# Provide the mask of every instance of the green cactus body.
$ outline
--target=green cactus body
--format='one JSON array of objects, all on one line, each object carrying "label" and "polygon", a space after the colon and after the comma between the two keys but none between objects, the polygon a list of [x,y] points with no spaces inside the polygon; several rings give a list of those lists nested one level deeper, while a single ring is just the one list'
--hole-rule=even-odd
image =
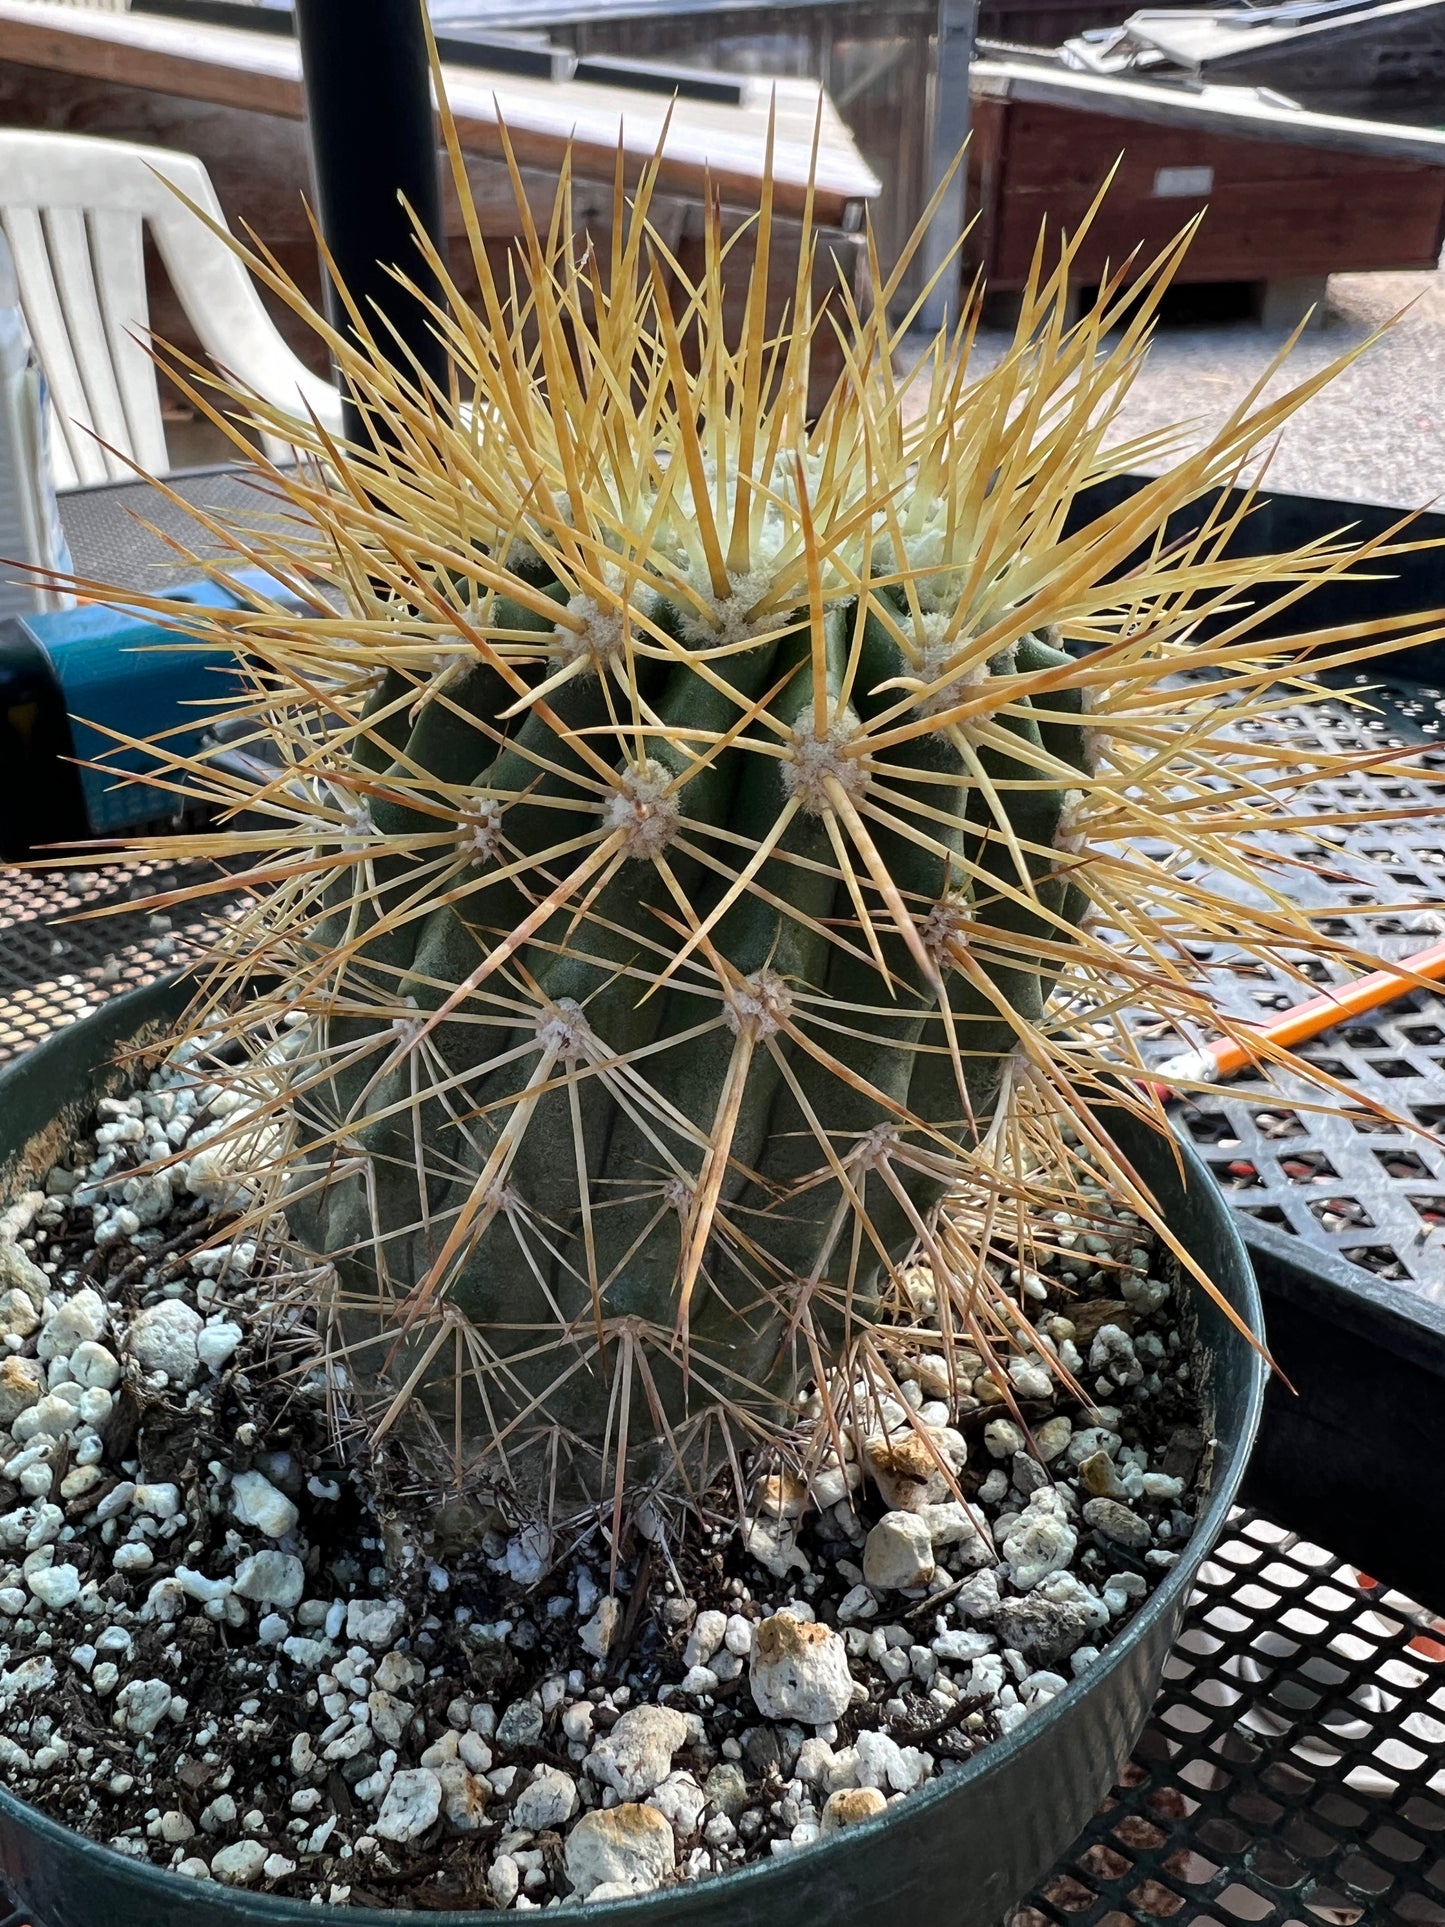
[{"label": "green cactus body", "polygon": [[[1068,1189],[1084,1138],[1139,1214],[1151,1209],[1095,1133],[1088,1107],[1134,1053],[1129,1011],[1186,1029],[1212,1009],[1189,945],[1200,932],[1263,956],[1316,939],[1280,892],[1253,908],[1208,886],[1208,870],[1262,876],[1269,799],[1290,796],[1291,759],[1217,722],[1268,717],[1275,666],[1238,609],[1346,570],[1363,550],[1226,559],[1232,510],[1165,544],[1171,517],[1217,488],[1328,376],[1243,408],[1160,479],[1066,535],[1078,491],[1157,454],[1159,439],[1105,448],[1177,249],[1067,328],[1068,264],[1030,284],[1017,341],[983,376],[968,371],[969,326],[932,344],[910,413],[886,306],[810,311],[807,234],[797,300],[781,330],[767,318],[770,203],[761,210],[740,328],[724,295],[730,256],[715,227],[699,284],[681,284],[647,218],[650,176],[629,209],[619,184],[611,255],[573,248],[567,199],[505,290],[477,246],[481,319],[446,285],[454,386],[424,394],[372,344],[326,336],[379,435],[366,449],[284,422],[321,467],[272,477],[296,514],[242,547],[299,586],[323,578],[309,617],[258,598],[247,616],[197,609],[195,634],[233,636],[253,671],[256,732],[277,744],[281,771],[259,797],[177,755],[178,787],[237,802],[264,829],[220,829],[199,848],[252,866],[251,908],[221,931],[202,1007],[239,1045],[239,1083],[296,1119],[266,1190],[335,1280],[318,1322],[375,1437],[404,1428],[417,1475],[501,1489],[522,1512],[630,1502],[668,1478],[694,1490],[756,1442],[820,1458],[846,1423],[865,1434],[890,1396],[889,1344],[982,1344],[979,1303],[1010,1333],[1022,1314],[988,1298]],[[930,1331],[901,1334],[904,1256],[920,1245],[934,1266]],[[807,415],[811,345],[823,327],[842,340],[844,372],[817,418]],[[1174,673],[1205,658],[1216,677],[1207,692]],[[237,1142],[281,1142],[238,1113]],[[797,1427],[799,1393],[817,1399],[820,1427]],[[1375,647],[1357,630],[1340,647],[1349,664]],[[1068,978],[1068,1026],[1049,1002]]]},{"label": "green cactus body", "polygon": [[[626,1457],[633,1482],[681,1463],[700,1477],[725,1450],[720,1414],[780,1417],[815,1344],[828,1355],[874,1304],[885,1268],[903,1254],[940,1191],[939,1157],[975,1132],[1015,1031],[940,952],[959,1043],[954,1054],[930,984],[859,861],[852,889],[840,871],[838,820],[804,766],[770,751],[811,729],[820,662],[829,719],[881,713],[894,699],[875,686],[915,667],[851,596],[828,606],[821,653],[804,609],[705,678],[679,644],[671,663],[647,666],[648,721],[636,731],[619,726],[618,709],[642,694],[611,666],[589,666],[536,709],[499,721],[515,699],[485,666],[420,684],[406,734],[391,726],[370,812],[376,839],[463,840],[485,822],[460,899],[379,929],[412,899],[424,849],[349,872],[321,932],[323,957],[346,929],[363,931],[336,989],[392,1012],[394,1064],[378,1073],[380,1019],[338,1014],[327,1020],[321,1048],[361,1054],[322,1086],[311,1129],[358,1163],[292,1204],[297,1229],[341,1266],[353,1344],[398,1332],[386,1374],[404,1385],[438,1339],[425,1291],[459,1214],[472,1214],[467,1240],[444,1264],[444,1304],[485,1349],[485,1367],[462,1381],[467,1428],[495,1433],[508,1476],[527,1492],[542,1478],[575,1502],[601,1497],[601,1445],[615,1426],[617,1349],[636,1344],[648,1397],[634,1400]],[[877,829],[877,854],[917,922],[962,896],[1016,948],[1028,916],[988,884],[1014,861],[972,786],[955,729],[904,741],[888,758],[888,785],[928,814]],[[639,795],[638,827],[619,864],[550,916],[410,1051],[405,1038],[454,996],[596,835],[598,778],[585,749],[606,757],[618,798]],[[1048,994],[1040,972],[992,958],[983,966],[998,995],[1034,1015]],[[751,852],[769,852],[669,981],[658,983],[685,940],[679,894],[697,928],[711,917]],[[1019,834],[1046,848],[1062,791],[1017,790]],[[693,770],[698,732],[720,735],[766,697],[766,707],[717,756]],[[444,1427],[459,1395],[447,1372],[422,1370],[435,1422]],[[1040,782],[1029,763],[978,752],[999,781]],[[686,610],[653,606],[650,627],[675,638],[689,634]],[[1030,746],[1042,741],[1025,695],[1008,725]],[[684,1304],[679,1285],[692,1239],[701,1254]],[[395,675],[376,698],[381,708],[407,693]],[[1048,865],[1038,853],[1027,861],[1030,890]],[[1039,644],[1030,668],[1063,659]],[[696,1223],[701,1192],[711,1197],[709,1224]],[[871,944],[856,909],[871,899]]]}]

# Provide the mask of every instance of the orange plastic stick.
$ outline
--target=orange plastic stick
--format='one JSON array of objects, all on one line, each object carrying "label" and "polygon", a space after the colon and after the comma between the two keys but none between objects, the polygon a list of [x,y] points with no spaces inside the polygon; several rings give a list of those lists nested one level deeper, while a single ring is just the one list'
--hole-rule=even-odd
[{"label": "orange plastic stick", "polygon": [[[1402,960],[1398,965],[1365,975],[1353,983],[1338,987],[1281,1012],[1253,1033],[1262,1041],[1289,1048],[1349,1019],[1379,1008],[1414,988],[1420,978],[1438,979],[1445,975],[1445,941]],[[1201,1050],[1184,1053],[1158,1066],[1153,1076],[1171,1085],[1178,1081],[1214,1081],[1232,1076],[1258,1062],[1258,1055],[1245,1044],[1224,1037]]]}]

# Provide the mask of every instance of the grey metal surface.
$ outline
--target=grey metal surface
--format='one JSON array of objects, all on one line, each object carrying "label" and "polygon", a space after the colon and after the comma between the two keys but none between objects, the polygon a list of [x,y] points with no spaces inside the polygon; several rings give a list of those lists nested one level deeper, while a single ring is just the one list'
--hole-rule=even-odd
[{"label": "grey metal surface", "polygon": [[121,993],[168,974],[194,954],[216,912],[212,903],[196,911],[151,912],[137,906],[146,898],[208,873],[202,865],[166,865],[158,862],[127,870],[113,864],[83,869],[28,872],[0,866],[0,1065]]},{"label": "grey metal surface", "polygon": [[[139,479],[132,483],[108,483],[66,492],[59,497],[61,517],[77,575],[125,588],[158,588],[194,571],[177,553],[172,542],[200,557],[213,557],[223,552],[223,544],[182,506],[172,501],[151,481]],[[164,486],[186,504],[224,524],[249,527],[266,526],[283,508],[262,481],[235,467],[218,467],[178,473],[167,478]]]}]

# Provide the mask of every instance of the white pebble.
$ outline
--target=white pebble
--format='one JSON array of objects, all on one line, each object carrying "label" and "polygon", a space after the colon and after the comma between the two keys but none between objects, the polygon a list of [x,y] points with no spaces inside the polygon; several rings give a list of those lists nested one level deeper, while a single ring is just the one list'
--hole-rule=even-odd
[{"label": "white pebble", "polygon": [[132,1504],[137,1488],[133,1481],[121,1480],[97,1503],[92,1516],[96,1522],[103,1523],[118,1516]]},{"label": "white pebble", "polygon": [[1077,1547],[1077,1534],[1068,1522],[1063,1503],[1056,1488],[1044,1486],[1035,1491],[1002,1542],[1002,1551],[1014,1585],[1026,1593],[1049,1575],[1068,1566]]},{"label": "white pebble", "polygon": [[645,1705],[628,1710],[585,1758],[585,1767],[594,1780],[613,1789],[624,1800],[635,1800],[649,1793],[670,1771],[672,1756],[688,1739],[688,1720],[680,1713],[668,1707]]},{"label": "white pebble", "polygon": [[927,1586],[936,1570],[929,1527],[917,1514],[895,1510],[886,1513],[869,1531],[864,1545],[863,1570],[865,1582],[873,1589],[917,1590]]},{"label": "white pebble", "polygon": [[30,1296],[18,1287],[12,1287],[0,1294],[0,1339],[11,1338],[22,1341],[33,1334],[41,1323],[39,1313]]},{"label": "white pebble", "polygon": [[15,1243],[13,1237],[0,1238],[0,1289],[7,1293],[18,1289],[38,1311],[50,1291],[50,1281],[34,1260]]},{"label": "white pebble", "polygon": [[81,1342],[98,1341],[104,1337],[109,1327],[109,1312],[104,1300],[91,1287],[84,1287],[58,1308],[41,1329],[37,1342],[37,1355],[46,1362],[57,1356],[70,1356]]},{"label": "white pebble", "polygon": [[800,1622],[787,1614],[776,1614],[759,1623],[749,1673],[753,1701],[765,1718],[796,1720],[810,1725],[825,1725],[839,1718],[851,1703],[853,1684],[843,1638],[818,1622]]},{"label": "white pebble", "polygon": [[268,1549],[246,1558],[238,1565],[235,1575],[235,1591],[240,1597],[289,1611],[299,1604],[305,1587],[305,1569],[300,1559],[290,1554]]},{"label": "white pebble", "polygon": [[742,1615],[735,1613],[728,1616],[724,1638],[724,1644],[730,1653],[745,1659],[751,1655],[754,1639],[754,1628],[752,1622]]},{"label": "white pebble", "polygon": [[233,1589],[233,1581],[230,1577],[213,1578],[180,1564],[174,1573],[174,1582],[186,1595],[204,1604],[225,1599]]},{"label": "white pebble", "polygon": [[171,1384],[183,1388],[189,1386],[197,1375],[197,1341],[203,1322],[198,1312],[179,1299],[167,1299],[140,1312],[132,1323],[127,1340],[128,1349],[144,1373],[162,1373]]},{"label": "white pebble", "polygon": [[196,1351],[200,1364],[212,1371],[217,1371],[229,1361],[239,1347],[243,1334],[240,1326],[230,1321],[222,1321],[205,1327],[196,1338]]},{"label": "white pebble", "polygon": [[856,1744],[858,1781],[862,1785],[904,1793],[911,1791],[932,1774],[933,1766],[929,1756],[914,1747],[901,1747],[887,1734],[874,1730],[859,1732]]},{"label": "white pebble", "polygon": [[354,1599],[347,1605],[345,1617],[346,1637],[349,1642],[376,1647],[389,1647],[398,1635],[405,1618],[405,1607],[398,1600]]},{"label": "white pebble", "polygon": [[150,1679],[132,1681],[122,1688],[117,1697],[114,1723],[119,1730],[143,1737],[152,1734],[171,1709],[173,1698],[171,1688],[162,1680]]},{"label": "white pebble", "polygon": [[571,1776],[557,1769],[543,1766],[515,1802],[512,1813],[512,1826],[536,1833],[558,1828],[571,1818],[578,1805],[577,1788]]},{"label": "white pebble", "polygon": [[426,1768],[404,1769],[394,1775],[373,1830],[382,1838],[401,1845],[413,1840],[433,1825],[439,1816],[441,1806],[442,1784],[436,1772]]},{"label": "white pebble", "polygon": [[314,1673],[320,1670],[332,1653],[329,1643],[298,1635],[293,1635],[282,1640],[281,1651],[303,1670]]},{"label": "white pebble", "polygon": [[70,1372],[76,1383],[86,1388],[98,1388],[111,1391],[118,1385],[121,1374],[119,1362],[110,1350],[94,1340],[86,1339],[76,1346],[68,1359]]},{"label": "white pebble", "polygon": [[506,1910],[517,1897],[520,1888],[521,1874],[517,1863],[509,1854],[497,1854],[487,1875],[489,1891],[498,1910]]},{"label": "white pebble", "polygon": [[605,1658],[617,1634],[621,1621],[621,1603],[615,1595],[607,1595],[600,1600],[594,1613],[579,1629],[578,1639],[584,1650],[601,1660]]},{"label": "white pebble", "polygon": [[1013,1454],[1024,1449],[1026,1441],[1023,1432],[1012,1419],[1000,1418],[989,1423],[984,1430],[984,1443],[991,1456],[997,1459],[1012,1458]]},{"label": "white pebble", "polygon": [[268,1855],[268,1848],[259,1841],[247,1839],[218,1850],[213,1856],[210,1864],[213,1877],[224,1884],[235,1886],[247,1886],[255,1884],[262,1876]]},{"label": "white pebble", "polygon": [[58,1611],[70,1606],[79,1596],[81,1585],[79,1572],[74,1565],[66,1563],[47,1567],[28,1576],[26,1582],[32,1594],[51,1610]]},{"label": "white pebble", "polygon": [[8,1429],[26,1412],[34,1408],[46,1390],[46,1381],[41,1369],[34,1361],[12,1355],[0,1360],[0,1429]]},{"label": "white pebble", "polygon": [[673,1828],[664,1816],[650,1807],[625,1802],[613,1808],[589,1812],[575,1824],[566,1838],[565,1863],[568,1877],[580,1898],[614,1898],[655,1889],[674,1871],[676,1858]]},{"label": "white pebble", "polygon": [[242,1524],[253,1528],[272,1538],[280,1538],[293,1529],[299,1516],[295,1505],[258,1471],[246,1471],[235,1476],[230,1485],[231,1511]]},{"label": "white pebble", "polygon": [[728,1616],[719,1611],[710,1609],[699,1613],[685,1646],[682,1663],[688,1669],[698,1666],[706,1666],[723,1643],[728,1625]]}]

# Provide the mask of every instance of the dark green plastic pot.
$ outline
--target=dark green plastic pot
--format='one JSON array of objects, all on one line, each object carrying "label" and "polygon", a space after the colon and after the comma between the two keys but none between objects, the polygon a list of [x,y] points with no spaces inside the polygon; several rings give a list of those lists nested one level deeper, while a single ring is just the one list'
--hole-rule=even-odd
[{"label": "dark green plastic pot", "polygon": [[[1115,1780],[1147,1718],[1197,1570],[1221,1532],[1255,1438],[1266,1375],[1259,1355],[1200,1294],[1195,1294],[1200,1358],[1216,1441],[1207,1502],[1189,1547],[1137,1617],[1081,1680],[987,1752],[868,1822],[797,1854],[717,1879],[583,1910],[617,1927],[753,1927],[806,1921],[810,1927],[995,1927],[1079,1833]],[[0,1868],[40,1927],[230,1927],[240,1921],[312,1927],[317,1911],[301,1901],[239,1892],[169,1874],[79,1837],[0,1789]],[[59,1143],[52,1120],[77,1117],[117,1077],[109,1062],[128,1039],[169,1022],[185,999],[173,983],[131,993],[35,1049],[0,1074],[0,1167],[12,1183],[34,1176]],[[1156,1138],[1121,1115],[1110,1122],[1186,1245],[1205,1260],[1216,1283],[1253,1332],[1262,1333],[1259,1301],[1246,1253],[1226,1207],[1194,1151]],[[416,1913],[347,1908],[343,1918],[358,1927],[416,1923]],[[486,1913],[447,1915],[461,1927],[480,1927]]]}]

